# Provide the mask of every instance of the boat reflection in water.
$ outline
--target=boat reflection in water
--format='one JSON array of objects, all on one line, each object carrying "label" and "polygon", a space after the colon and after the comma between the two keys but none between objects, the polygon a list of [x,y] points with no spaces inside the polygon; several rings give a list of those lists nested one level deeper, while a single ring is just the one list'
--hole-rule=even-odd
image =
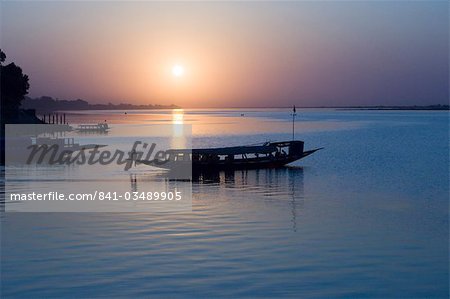
[{"label": "boat reflection in water", "polygon": [[[167,188],[172,189],[182,184],[192,184],[193,208],[195,210],[196,206],[200,206],[209,199],[214,199],[217,203],[230,200],[237,201],[231,205],[236,207],[243,204],[260,204],[269,201],[273,204],[278,204],[285,205],[289,214],[283,217],[291,217],[292,228],[295,232],[297,229],[297,223],[298,213],[303,208],[305,195],[304,194],[304,169],[300,167],[289,166],[280,168],[233,170],[208,171],[202,172],[194,172],[190,182],[166,179]],[[161,173],[157,175],[153,173],[142,174],[130,174],[130,191],[134,192],[145,189],[145,185],[155,180],[155,176],[167,177],[167,174]]]}]

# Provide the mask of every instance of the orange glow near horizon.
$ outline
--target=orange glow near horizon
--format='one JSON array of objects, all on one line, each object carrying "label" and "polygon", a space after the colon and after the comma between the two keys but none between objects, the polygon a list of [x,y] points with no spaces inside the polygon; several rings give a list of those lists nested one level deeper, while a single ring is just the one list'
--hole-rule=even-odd
[{"label": "orange glow near horizon", "polygon": [[[164,2],[142,1],[133,2],[71,1],[67,2],[35,1],[5,1],[2,5],[2,42],[8,61],[17,63],[30,78],[30,97],[48,96],[67,100],[84,99],[91,103],[173,104],[186,108],[211,107],[250,107],[311,106],[433,104],[448,100],[448,16],[446,3],[410,3],[403,5],[385,2],[381,3],[352,2],[336,3],[303,1],[271,2]],[[396,9],[398,13],[384,13]]]},{"label": "orange glow near horizon", "polygon": [[[216,93],[222,91],[221,85],[226,86],[227,80],[222,76],[215,75],[223,65],[218,63],[214,64],[210,61],[216,61],[215,54],[207,50],[200,47],[190,47],[174,42],[159,45],[158,49],[154,49],[154,55],[148,59],[146,65],[150,66],[146,71],[144,76],[145,80],[141,80],[141,86],[136,89],[142,92],[139,96],[140,100],[144,103],[152,102],[178,105],[182,107],[204,106],[208,104],[210,100],[217,99]],[[167,51],[166,48],[178,48],[180,53],[184,53],[181,59],[179,55]]]}]

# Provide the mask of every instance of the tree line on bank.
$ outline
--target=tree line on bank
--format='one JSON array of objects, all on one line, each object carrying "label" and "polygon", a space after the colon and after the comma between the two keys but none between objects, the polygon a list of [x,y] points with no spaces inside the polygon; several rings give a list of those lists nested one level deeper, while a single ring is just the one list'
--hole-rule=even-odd
[{"label": "tree line on bank", "polygon": [[6,55],[0,48],[0,86],[1,108],[1,120],[2,126],[6,123],[22,123],[20,122],[30,123],[29,116],[23,113],[20,108],[22,102],[29,89],[29,79],[27,75],[23,73],[22,69],[13,62],[5,65]]},{"label": "tree line on bank", "polygon": [[0,48],[0,77],[1,81],[0,85],[1,105],[1,122],[2,126],[7,123],[42,123],[35,115],[34,110],[39,114],[61,110],[122,110],[145,109],[168,109],[179,108],[174,105],[136,105],[124,103],[118,104],[91,104],[83,99],[71,100],[61,100],[46,96],[34,99],[26,96],[30,87],[29,83],[29,79],[27,75],[23,73],[22,69],[13,62],[6,64],[6,55]]},{"label": "tree line on bank", "polygon": [[110,103],[106,104],[90,104],[88,101],[80,99],[74,100],[62,100],[53,98],[49,96],[41,96],[43,97],[35,98],[26,97],[22,102],[22,109],[35,109],[37,113],[43,113],[55,111],[68,110],[127,110],[150,109],[170,109],[179,108],[178,106],[172,105],[154,105],[150,104],[144,105],[137,105],[125,103],[115,104]]}]

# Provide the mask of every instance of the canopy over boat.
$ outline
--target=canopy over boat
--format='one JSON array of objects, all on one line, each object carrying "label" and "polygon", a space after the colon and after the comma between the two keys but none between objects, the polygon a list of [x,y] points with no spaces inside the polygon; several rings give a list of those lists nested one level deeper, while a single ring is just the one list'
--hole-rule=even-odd
[{"label": "canopy over boat", "polygon": [[219,148],[197,149],[187,150],[183,149],[181,150],[173,149],[166,151],[167,153],[176,154],[189,152],[193,154],[208,155],[238,155],[254,153],[263,154],[268,154],[276,151],[276,146],[236,146],[234,147]]},{"label": "canopy over boat", "polygon": [[268,154],[276,152],[281,148],[286,147],[301,148],[301,152],[303,149],[303,141],[287,141],[285,142],[275,142],[267,143],[263,145],[247,146],[242,146],[226,147],[216,148],[194,149],[189,150],[185,149],[171,149],[166,151],[166,153],[171,154],[175,154],[189,153],[201,155],[234,155],[257,154]]}]

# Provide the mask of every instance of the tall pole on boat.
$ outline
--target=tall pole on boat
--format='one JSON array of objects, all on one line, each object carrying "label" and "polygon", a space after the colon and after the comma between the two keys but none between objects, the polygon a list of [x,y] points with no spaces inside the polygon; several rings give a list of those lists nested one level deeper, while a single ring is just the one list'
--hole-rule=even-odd
[{"label": "tall pole on boat", "polygon": [[292,139],[294,142],[295,138],[295,124],[296,108],[294,104],[293,108],[292,119]]}]

